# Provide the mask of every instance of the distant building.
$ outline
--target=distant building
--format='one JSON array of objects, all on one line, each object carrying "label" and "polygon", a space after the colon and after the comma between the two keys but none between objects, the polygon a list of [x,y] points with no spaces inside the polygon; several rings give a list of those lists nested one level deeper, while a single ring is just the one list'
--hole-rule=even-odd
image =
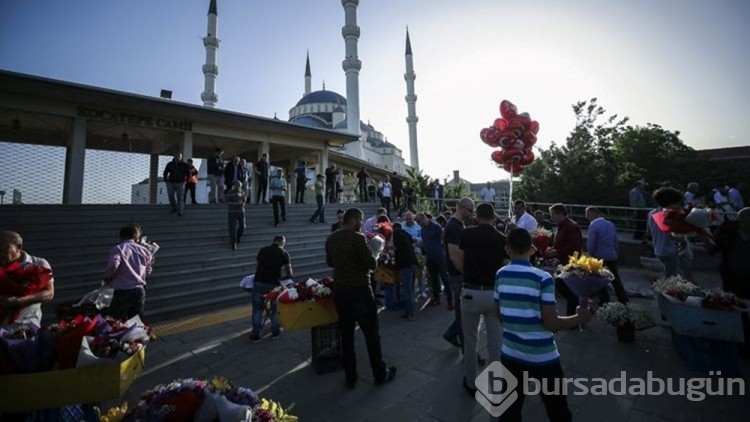
[{"label": "distant building", "polygon": [[[508,200],[510,188],[509,181],[507,180],[500,180],[498,181],[490,181],[490,185],[495,191],[496,195],[494,205],[496,209],[508,209]],[[474,183],[465,179],[460,177],[459,170],[454,170],[452,179],[446,182],[445,186],[455,186],[461,183],[465,185],[470,192],[475,198],[479,198],[480,190],[485,187],[487,182],[479,183]]]}]

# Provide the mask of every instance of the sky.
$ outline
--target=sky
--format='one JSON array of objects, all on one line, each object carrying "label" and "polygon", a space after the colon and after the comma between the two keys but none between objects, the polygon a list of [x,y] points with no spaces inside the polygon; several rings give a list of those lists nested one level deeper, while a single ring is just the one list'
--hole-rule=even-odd
[{"label": "sky", "polygon": [[[750,91],[747,77],[750,73],[750,2],[741,0],[698,1],[694,0],[565,1],[451,0],[362,0],[359,7],[360,115],[402,150],[409,164],[404,50],[405,30],[409,28],[414,57],[420,167],[431,177],[452,177],[454,169],[472,183],[508,178],[489,159],[492,150],[481,142],[478,132],[499,117],[498,104],[506,98],[540,122],[538,148],[563,143],[575,124],[571,104],[596,96],[609,113],[630,117],[632,124],[658,123],[668,130],[680,130],[683,142],[696,149],[750,145]],[[172,90],[175,101],[200,104],[205,53],[201,38],[205,35],[209,0],[112,1],[4,0],[0,2],[0,69],[157,97],[161,89]],[[304,91],[305,53],[310,52],[313,91],[323,87],[346,96],[345,76],[340,64],[344,57],[344,10],[339,0],[218,0],[218,108],[284,120]]]}]

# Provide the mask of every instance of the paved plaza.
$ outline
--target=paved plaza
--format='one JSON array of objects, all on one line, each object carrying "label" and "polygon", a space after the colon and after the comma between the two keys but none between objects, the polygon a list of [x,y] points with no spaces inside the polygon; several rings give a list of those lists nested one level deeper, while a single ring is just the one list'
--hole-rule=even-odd
[{"label": "paved plaza", "polygon": [[[272,342],[268,329],[262,342],[256,345],[247,339],[250,328],[248,308],[229,310],[226,317],[214,316],[214,323],[205,317],[159,326],[158,330],[168,332],[148,347],[146,369],[124,398],[132,403],[149,387],[178,378],[194,377],[199,378],[226,377],[236,384],[254,389],[260,395],[288,405],[294,403],[293,413],[305,421],[484,421],[491,420],[489,413],[467,394],[461,384],[463,374],[459,350],[450,345],[441,336],[454,317],[445,307],[428,307],[419,312],[414,322],[399,320],[397,312],[384,310],[380,314],[380,331],[386,364],[398,366],[398,374],[392,382],[380,387],[373,386],[362,335],[357,334],[357,349],[360,380],[353,392],[346,389],[342,370],[318,376],[309,363],[311,352],[310,330],[288,332]],[[673,349],[669,328],[662,325],[636,333],[636,344],[618,344],[613,328],[595,318],[582,332],[575,330],[561,332],[555,336],[566,377],[576,377],[614,379],[627,371],[627,378],[645,378],[648,370],[657,378],[688,378],[705,376],[689,370]],[[745,396],[708,396],[701,402],[690,401],[684,396],[620,396],[568,395],[568,401],[576,421],[745,421],[750,405]],[[621,270],[627,289],[648,289],[647,272],[626,268]],[[527,398],[524,410],[524,421],[547,421],[541,401],[537,396]],[[632,299],[652,310],[658,316],[656,300],[651,299]],[[742,361],[745,383],[750,382],[750,362]],[[697,281],[716,283],[710,274],[703,274]]]}]

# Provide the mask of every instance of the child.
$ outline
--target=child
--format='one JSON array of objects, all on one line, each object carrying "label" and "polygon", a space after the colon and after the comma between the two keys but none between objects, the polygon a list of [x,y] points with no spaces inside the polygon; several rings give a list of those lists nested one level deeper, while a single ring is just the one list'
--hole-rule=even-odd
[{"label": "child", "polygon": [[[548,273],[531,266],[530,258],[535,252],[529,232],[524,229],[516,228],[510,231],[507,237],[506,251],[511,259],[510,264],[500,269],[496,274],[495,299],[498,303],[498,313],[504,325],[503,342],[501,353],[501,362],[519,381],[518,398],[501,416],[503,421],[521,421],[524,397],[524,371],[529,375],[525,378],[537,378],[543,387],[541,395],[548,417],[552,421],[571,421],[572,417],[563,391],[554,390],[555,383],[561,386],[564,377],[557,348],[553,338],[553,333],[563,329],[573,328],[590,320],[592,315],[587,309],[577,308],[576,315],[567,317],[558,317],[556,308],[554,280]],[[555,391],[554,395],[545,394],[545,391]]]}]

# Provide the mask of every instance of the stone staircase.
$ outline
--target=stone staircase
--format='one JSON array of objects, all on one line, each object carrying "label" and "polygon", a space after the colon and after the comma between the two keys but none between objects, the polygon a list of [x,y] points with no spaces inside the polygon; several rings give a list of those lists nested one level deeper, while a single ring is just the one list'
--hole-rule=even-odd
[{"label": "stone staircase", "polygon": [[[237,286],[244,276],[254,273],[258,249],[271,243],[274,236],[280,233],[286,237],[286,249],[290,254],[296,280],[321,277],[332,273],[325,263],[323,246],[338,208],[346,209],[349,204],[329,204],[325,211],[327,224],[310,224],[309,219],[315,209],[314,204],[289,204],[287,208],[287,222],[274,229],[271,205],[249,205],[246,210],[246,228],[238,251],[232,251],[229,242],[226,207],[219,205],[187,205],[183,217],[169,213],[169,207],[162,205],[42,205],[0,206],[0,231],[9,230],[19,232],[24,239],[24,249],[33,255],[47,259],[54,269],[56,294],[54,300],[43,307],[45,320],[53,320],[55,305],[76,300],[99,285],[111,247],[119,242],[119,227],[132,222],[140,224],[148,238],[157,242],[162,248],[157,252],[152,274],[148,280],[145,320],[153,322],[249,303],[249,296]],[[373,204],[356,204],[370,217],[378,206]]]}]

